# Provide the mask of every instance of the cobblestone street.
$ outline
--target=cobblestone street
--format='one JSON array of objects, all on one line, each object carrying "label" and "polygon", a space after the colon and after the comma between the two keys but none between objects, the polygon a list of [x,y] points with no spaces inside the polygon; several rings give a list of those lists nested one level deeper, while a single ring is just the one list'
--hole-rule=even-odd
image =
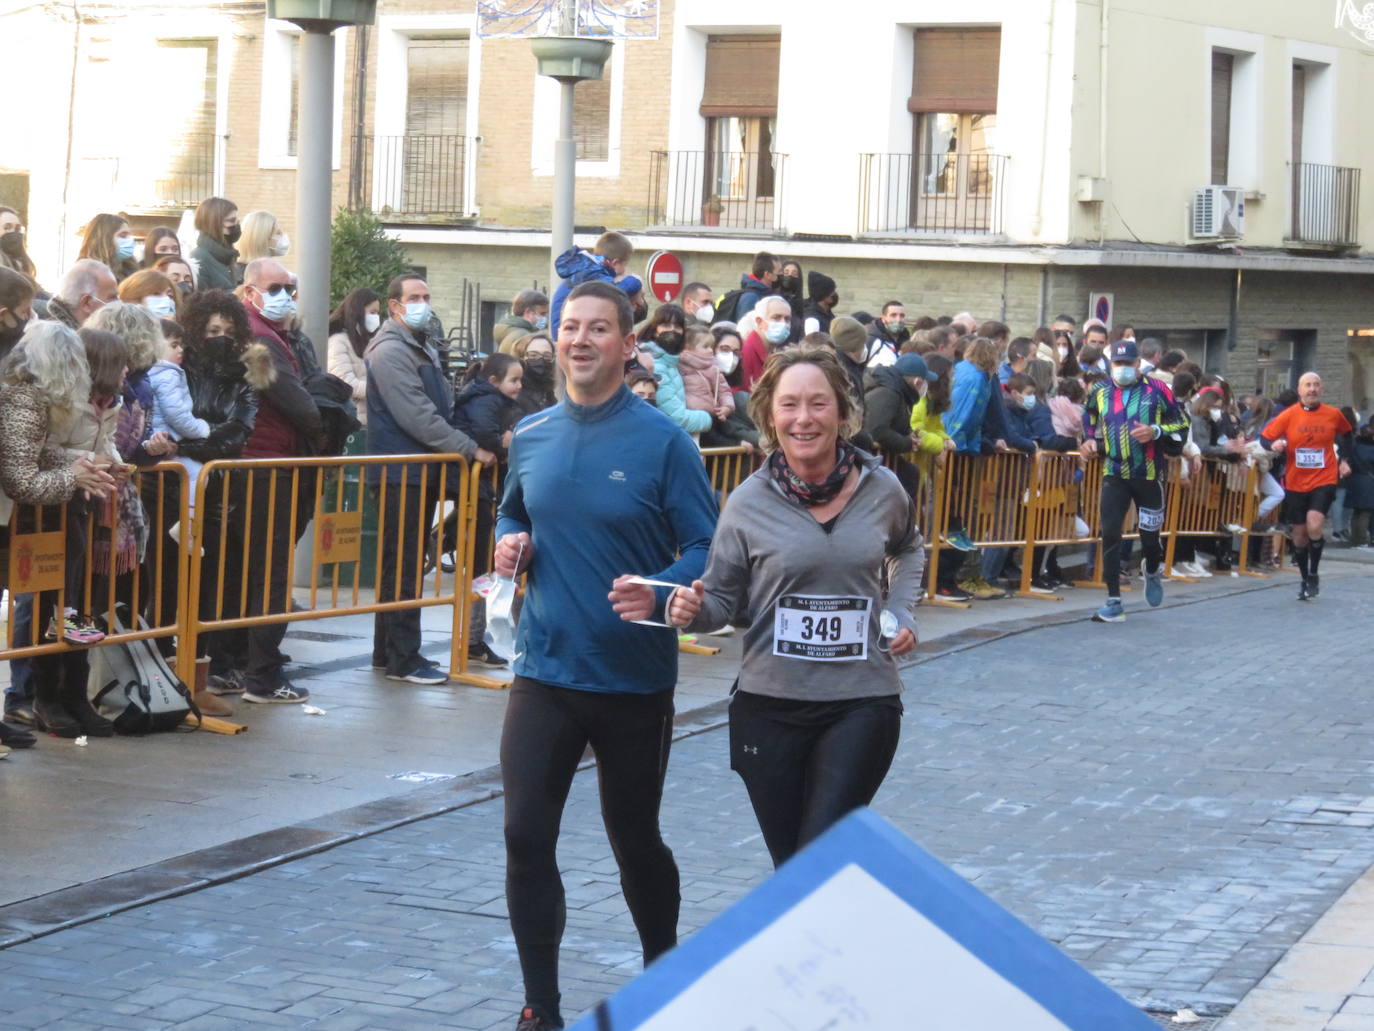
[{"label": "cobblestone street", "polygon": [[[1231,1009],[1374,860],[1374,791],[1370,785],[1374,701],[1367,689],[1366,622],[1374,611],[1366,577],[1330,576],[1318,603],[1298,605],[1291,578],[1270,589],[1145,614],[1136,600],[1121,627],[1078,622],[1052,626],[923,662],[909,670],[903,743],[875,809],[1141,1007],[1218,1015]],[[340,1029],[508,1028],[522,997],[503,895],[502,809],[498,799],[427,819],[227,883],[19,944],[0,953],[0,988],[11,1009],[5,1025],[18,1028]],[[709,730],[675,744],[664,804],[665,833],[683,869],[683,935],[703,925],[767,875],[768,863],[743,789],[727,768],[724,731]],[[560,857],[569,889],[569,925],[563,961],[565,1015],[579,1014],[636,973],[637,946],[599,819],[593,771],[580,775],[566,814]]]}]

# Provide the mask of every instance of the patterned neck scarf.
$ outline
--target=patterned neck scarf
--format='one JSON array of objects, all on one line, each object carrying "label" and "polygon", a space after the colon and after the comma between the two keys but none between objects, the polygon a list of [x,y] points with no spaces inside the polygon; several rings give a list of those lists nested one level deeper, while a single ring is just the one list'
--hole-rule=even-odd
[{"label": "patterned neck scarf", "polygon": [[838,459],[835,467],[825,480],[819,483],[811,483],[798,475],[790,468],[780,447],[768,457],[769,475],[785,496],[802,506],[813,507],[826,504],[837,496],[843,488],[850,471],[854,468],[857,458],[857,451],[848,441],[840,440],[837,447]]}]

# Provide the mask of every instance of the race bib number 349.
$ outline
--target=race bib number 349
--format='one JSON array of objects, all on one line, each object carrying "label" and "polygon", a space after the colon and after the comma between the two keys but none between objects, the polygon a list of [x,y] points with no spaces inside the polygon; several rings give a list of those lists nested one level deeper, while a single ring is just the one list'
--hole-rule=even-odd
[{"label": "race bib number 349", "polygon": [[863,597],[802,595],[788,595],[781,598],[776,607],[773,655],[812,661],[866,660],[871,599]]}]

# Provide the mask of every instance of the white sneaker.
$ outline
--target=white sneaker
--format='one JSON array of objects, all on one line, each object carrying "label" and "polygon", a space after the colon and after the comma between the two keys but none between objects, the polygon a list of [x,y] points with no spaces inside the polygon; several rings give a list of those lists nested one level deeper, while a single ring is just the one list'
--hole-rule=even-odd
[{"label": "white sneaker", "polygon": [[1208,570],[1199,562],[1195,560],[1193,562],[1183,563],[1184,568],[1188,570],[1191,576],[1202,578],[1210,578],[1213,574]]},{"label": "white sneaker", "polygon": [[1181,564],[1177,564],[1170,569],[1170,576],[1174,578],[1191,578],[1193,574],[1182,568]]},{"label": "white sneaker", "polygon": [[728,623],[718,628],[705,632],[703,636],[715,636],[719,637],[730,636],[734,634],[735,629],[732,625]]}]

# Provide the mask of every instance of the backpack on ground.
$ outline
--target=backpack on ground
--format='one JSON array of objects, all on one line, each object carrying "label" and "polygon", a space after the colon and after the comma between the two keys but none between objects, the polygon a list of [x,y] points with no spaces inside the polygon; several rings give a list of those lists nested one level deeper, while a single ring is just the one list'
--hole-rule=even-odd
[{"label": "backpack on ground", "polygon": [[[174,730],[182,724],[189,713],[201,717],[189,690],[171,670],[152,638],[117,642],[93,649],[89,682],[94,705],[113,721],[116,731],[121,734],[138,735],[159,731]],[[111,635],[129,632],[120,619],[121,608],[111,619],[108,631]],[[136,622],[140,630],[148,628],[141,618]]]}]

